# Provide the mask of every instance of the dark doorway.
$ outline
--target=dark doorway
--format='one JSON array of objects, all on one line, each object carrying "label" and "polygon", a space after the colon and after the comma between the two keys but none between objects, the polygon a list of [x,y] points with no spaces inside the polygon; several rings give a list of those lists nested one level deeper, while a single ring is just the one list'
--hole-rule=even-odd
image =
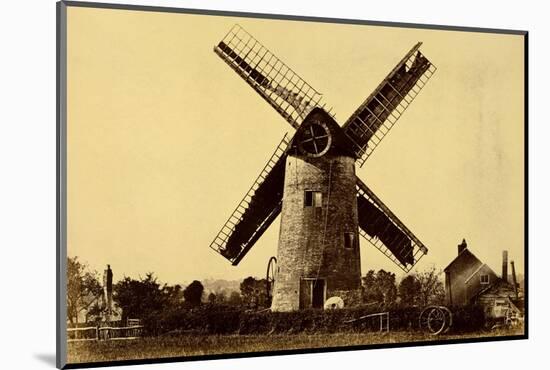
[{"label": "dark doorway", "polygon": [[315,308],[323,308],[324,302],[324,284],[325,284],[324,280],[320,279],[317,279],[312,281],[312,307]]},{"label": "dark doorway", "polygon": [[324,308],[325,292],[325,279],[309,278],[302,278],[300,284],[300,298],[299,305],[300,309],[313,308]]}]

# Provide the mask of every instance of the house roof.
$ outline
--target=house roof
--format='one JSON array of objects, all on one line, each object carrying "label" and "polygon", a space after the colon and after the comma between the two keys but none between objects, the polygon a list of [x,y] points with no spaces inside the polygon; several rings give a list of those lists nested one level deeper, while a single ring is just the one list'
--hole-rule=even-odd
[{"label": "house roof", "polygon": [[473,277],[485,266],[489,267],[484,263],[482,263],[477,269],[473,271],[471,275],[465,280],[465,283],[468,283],[471,279]]},{"label": "house roof", "polygon": [[482,265],[484,264],[467,248],[464,248],[449,264],[444,270],[446,273],[449,268],[461,259],[465,257],[463,256],[469,255],[474,258]]},{"label": "house roof", "polygon": [[474,297],[478,297],[483,294],[493,289],[498,289],[500,285],[501,286],[509,287],[511,288],[510,282],[506,282],[502,279],[498,277],[497,278],[493,283],[477,292]]}]

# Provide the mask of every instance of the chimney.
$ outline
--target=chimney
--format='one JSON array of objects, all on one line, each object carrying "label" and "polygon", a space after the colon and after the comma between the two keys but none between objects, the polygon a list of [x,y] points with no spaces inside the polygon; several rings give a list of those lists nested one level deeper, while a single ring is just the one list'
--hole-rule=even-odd
[{"label": "chimney", "polygon": [[502,253],[502,279],[504,282],[508,282],[508,251],[506,250],[505,249]]},{"label": "chimney", "polygon": [[515,299],[518,299],[518,286],[516,278],[515,268],[514,261],[510,261],[512,272],[512,279],[515,296]]},{"label": "chimney", "polygon": [[464,250],[467,248],[467,244],[465,240],[466,239],[463,239],[461,244],[458,245],[458,254],[459,254]]}]

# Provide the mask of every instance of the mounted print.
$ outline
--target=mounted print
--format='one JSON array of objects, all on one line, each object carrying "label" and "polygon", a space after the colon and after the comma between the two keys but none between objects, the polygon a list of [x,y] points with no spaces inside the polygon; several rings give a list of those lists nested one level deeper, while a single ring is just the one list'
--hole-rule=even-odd
[{"label": "mounted print", "polygon": [[526,78],[527,32],[121,5],[62,1],[58,8],[58,366],[66,368],[423,345],[527,338],[527,105]]}]

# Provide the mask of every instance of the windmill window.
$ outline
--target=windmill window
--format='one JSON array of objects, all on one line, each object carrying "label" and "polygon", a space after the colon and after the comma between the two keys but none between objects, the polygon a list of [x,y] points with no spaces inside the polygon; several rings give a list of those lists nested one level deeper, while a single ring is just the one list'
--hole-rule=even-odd
[{"label": "windmill window", "polygon": [[322,193],[318,191],[314,191],[306,190],[305,193],[304,202],[304,206],[307,207],[321,207],[322,205]]},{"label": "windmill window", "polygon": [[487,274],[483,274],[481,275],[480,276],[480,283],[483,284],[489,284],[489,275]]},{"label": "windmill window", "polygon": [[344,233],[344,245],[346,249],[351,249],[355,247],[356,240],[356,236],[355,233],[351,232],[348,232]]}]

